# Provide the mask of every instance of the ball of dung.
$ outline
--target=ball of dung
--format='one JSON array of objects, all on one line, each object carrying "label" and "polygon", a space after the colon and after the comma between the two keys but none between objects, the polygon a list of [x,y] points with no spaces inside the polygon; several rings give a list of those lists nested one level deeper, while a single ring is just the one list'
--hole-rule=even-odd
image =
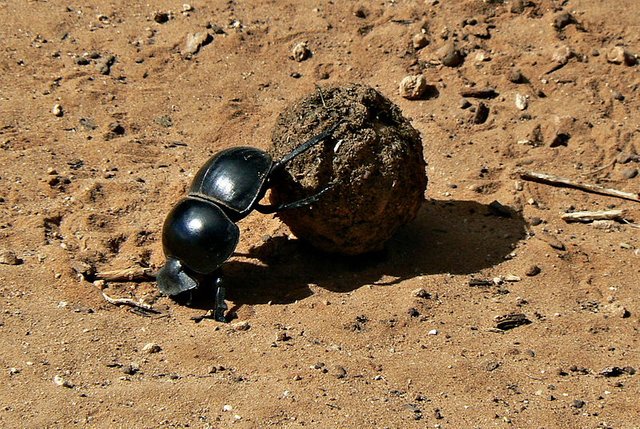
[{"label": "ball of dung", "polygon": [[334,125],[339,124],[328,138],[290,161],[282,172],[274,177],[270,200],[276,205],[294,202],[321,192],[317,201],[305,207],[280,211],[278,215],[296,236],[325,251],[353,255],[380,250],[397,229],[415,218],[424,199],[427,182],[426,168],[420,134],[401,113],[400,109],[387,98],[371,87],[354,84],[346,86],[321,88],[286,108],[278,118],[272,137],[273,145],[271,152],[275,160],[282,158],[304,142]]}]

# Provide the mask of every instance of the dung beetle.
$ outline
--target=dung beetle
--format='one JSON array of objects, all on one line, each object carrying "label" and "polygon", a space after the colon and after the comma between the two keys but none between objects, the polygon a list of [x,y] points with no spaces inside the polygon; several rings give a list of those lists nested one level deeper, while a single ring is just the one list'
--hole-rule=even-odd
[{"label": "dung beetle", "polygon": [[341,122],[338,122],[299,146],[276,162],[268,153],[256,148],[243,146],[226,149],[212,156],[195,175],[187,196],[179,201],[169,213],[163,225],[162,240],[166,263],[157,275],[157,285],[162,292],[179,301],[191,301],[192,295],[199,287],[216,286],[215,320],[226,321],[224,314],[226,307],[221,276],[221,266],[233,253],[239,241],[239,227],[235,224],[254,210],[266,214],[313,204],[331,185],[304,199],[280,205],[264,205],[259,202],[272,185],[272,179],[283,171],[288,162],[329,137]]}]

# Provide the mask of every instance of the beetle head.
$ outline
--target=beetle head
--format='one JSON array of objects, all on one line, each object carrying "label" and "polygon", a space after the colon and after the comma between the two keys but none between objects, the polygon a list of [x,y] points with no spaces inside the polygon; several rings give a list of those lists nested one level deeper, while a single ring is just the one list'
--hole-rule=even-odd
[{"label": "beetle head", "polygon": [[184,269],[180,261],[176,259],[169,257],[165,265],[157,274],[157,283],[160,290],[164,293],[170,296],[175,296],[194,289],[198,287],[198,283],[193,276],[189,275]]}]

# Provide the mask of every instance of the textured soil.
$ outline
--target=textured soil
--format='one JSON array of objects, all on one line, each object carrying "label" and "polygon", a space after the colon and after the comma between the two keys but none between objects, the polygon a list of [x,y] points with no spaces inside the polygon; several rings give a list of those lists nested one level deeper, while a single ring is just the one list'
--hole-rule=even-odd
[{"label": "textured soil", "polygon": [[[545,173],[633,193],[639,192],[640,106],[640,14],[636,0],[499,0],[341,2],[319,1],[196,1],[183,12],[182,2],[85,1],[80,3],[10,0],[1,2],[0,83],[0,421],[1,427],[400,428],[631,428],[640,427],[640,233],[640,202],[523,180],[522,170]],[[299,242],[278,218],[255,213],[242,221],[238,252],[225,266],[232,323],[212,321],[210,302],[197,308],[182,307],[158,293],[153,280],[129,282],[96,281],[96,272],[139,267],[153,271],[162,265],[161,225],[171,206],[183,196],[196,170],[216,151],[240,144],[267,150],[279,114],[294,101],[323,85],[367,84],[391,99],[422,135],[430,175],[426,201],[414,222],[399,230],[382,252],[354,259],[325,255]],[[567,211],[623,209],[622,221],[568,223],[560,217]],[[398,90],[405,76],[420,74],[427,80],[419,98],[405,99]],[[102,295],[151,304],[157,313],[108,302]]]}]

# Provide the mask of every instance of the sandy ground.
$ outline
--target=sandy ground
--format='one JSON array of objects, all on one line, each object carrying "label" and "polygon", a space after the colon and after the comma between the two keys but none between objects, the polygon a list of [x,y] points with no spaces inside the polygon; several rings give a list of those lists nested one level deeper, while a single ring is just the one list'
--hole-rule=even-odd
[{"label": "sandy ground", "polygon": [[[542,172],[632,193],[639,191],[640,108],[639,95],[640,12],[636,0],[412,1],[343,2],[325,1],[195,1],[183,12],[182,2],[60,1],[10,0],[0,2],[0,255],[0,427],[380,428],[640,428],[640,299],[639,202],[523,180],[521,171]],[[100,288],[77,273],[135,267],[158,268],[164,262],[159,234],[166,214],[184,192],[198,167],[214,152],[238,144],[268,149],[276,118],[291,102],[321,86],[355,82],[371,85],[394,101],[422,134],[430,181],[424,206],[416,220],[399,232],[382,253],[354,259],[325,255],[297,241],[276,217],[253,214],[241,222],[240,252],[224,267],[235,320],[223,325],[205,317],[210,307],[186,308],[160,295],[153,281],[102,284],[108,296],[147,301],[162,313],[150,314],[104,301]],[[570,224],[560,218],[567,211],[623,209],[622,220]],[[407,100],[399,94],[399,84],[406,75],[422,74],[430,86],[423,99]],[[301,62],[291,58],[293,47],[305,41],[312,55]],[[453,40],[464,59],[455,67],[444,65],[457,57],[448,46]],[[204,43],[187,46],[188,35],[200,32]],[[501,323],[500,316],[511,316],[529,324]],[[509,210],[495,210],[494,200]]]}]

